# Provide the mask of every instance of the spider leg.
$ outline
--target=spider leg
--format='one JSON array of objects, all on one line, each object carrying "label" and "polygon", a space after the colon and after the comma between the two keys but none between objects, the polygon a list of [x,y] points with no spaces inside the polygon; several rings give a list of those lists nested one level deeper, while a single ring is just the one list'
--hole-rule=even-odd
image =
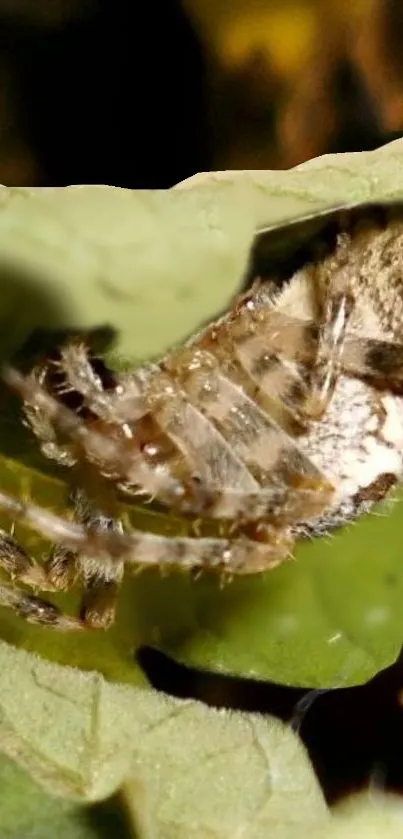
[{"label": "spider leg", "polygon": [[113,375],[113,388],[106,390],[101,379],[94,368],[94,363],[90,358],[87,346],[83,342],[74,341],[66,344],[61,348],[59,365],[63,371],[69,387],[77,392],[82,396],[84,404],[93,414],[107,422],[114,424],[127,421],[134,422],[146,413],[147,408],[138,382],[133,374]]},{"label": "spider leg", "polygon": [[[276,526],[291,524],[303,518],[316,515],[331,501],[334,489],[322,473],[299,447],[297,441],[289,434],[247,394],[242,386],[221,372],[220,362],[211,353],[196,347],[187,348],[166,365],[171,375],[170,383],[171,396],[155,402],[153,409],[160,425],[194,459],[199,474],[207,489],[203,513],[216,518],[237,519],[240,515],[249,520],[266,519]],[[230,470],[225,454],[224,444],[247,472],[256,482],[255,487],[240,480],[240,475]],[[167,391],[163,373],[155,377],[154,389],[157,393]],[[175,392],[175,381],[179,384],[184,396]],[[203,423],[207,421],[207,432],[203,433]]]},{"label": "spider leg", "polygon": [[[318,336],[318,327],[314,322],[302,320],[278,311],[265,312],[264,325],[264,335],[256,334],[241,339],[235,346],[235,352],[242,366],[252,378],[256,386],[272,399],[283,403],[293,411],[295,417],[303,421],[301,410],[307,397],[308,385],[305,380],[298,372],[299,366],[312,365]],[[403,344],[354,334],[347,332],[341,342],[339,364],[341,373],[366,380],[375,387],[390,390],[397,394],[403,393]],[[297,394],[302,390],[302,398]]]},{"label": "spider leg", "polygon": [[20,616],[29,622],[53,627],[63,631],[75,630],[84,628],[82,622],[75,617],[65,614],[55,605],[19,587],[18,583],[22,583],[31,587],[54,592],[55,588],[48,576],[46,568],[34,563],[32,559],[13,537],[4,531],[0,531],[0,566],[17,585],[8,585],[0,582],[0,606],[11,608]]},{"label": "spider leg", "polygon": [[151,567],[184,569],[198,568],[202,570],[233,574],[254,573],[268,569],[289,557],[294,541],[289,529],[273,527],[266,523],[257,523],[252,532],[253,539],[248,537],[248,523],[245,530],[239,525],[235,538],[218,538],[210,537],[194,538],[185,536],[169,537],[133,529],[129,534],[116,530],[97,531],[53,513],[32,503],[25,503],[16,497],[0,492],[0,508],[50,540],[60,542],[88,560],[95,559],[98,567],[103,564],[107,567],[122,560],[126,566],[136,569]]},{"label": "spider leg", "polygon": [[[81,446],[85,457],[107,477],[138,484],[172,508],[195,514],[203,514],[218,518],[237,518],[240,513],[250,518],[272,517],[276,525],[297,521],[303,509],[304,516],[317,514],[331,499],[334,489],[289,435],[260,411],[257,429],[248,419],[248,411],[255,422],[257,408],[238,386],[222,376],[215,379],[222,392],[217,395],[214,386],[205,393],[198,392],[205,382],[203,376],[197,375],[196,389],[189,386],[186,394],[192,398],[203,397],[202,404],[207,403],[215,409],[206,412],[209,419],[218,411],[221,415],[231,413],[250,428],[243,452],[252,452],[251,459],[256,462],[263,457],[267,482],[263,488],[257,481],[248,487],[228,485],[222,453],[217,445],[208,453],[208,448],[198,447],[199,463],[210,458],[211,467],[216,470],[215,485],[206,481],[183,484],[165,468],[153,468],[138,449],[133,449],[133,441],[114,437],[96,430],[59,403],[36,383],[26,378],[13,369],[8,368],[3,374],[7,383],[24,398],[35,402],[48,413],[50,420],[65,434]],[[209,387],[213,371],[209,359],[205,373]],[[189,384],[194,379],[189,376]]]},{"label": "spider leg", "polygon": [[43,568],[46,578],[45,585],[39,586],[43,589],[48,588],[54,591],[66,591],[74,586],[79,577],[79,571],[76,553],[62,544],[56,544],[50,552],[48,557],[44,563]]},{"label": "spider leg", "polygon": [[[114,622],[118,595],[124,572],[124,565],[123,560],[115,559],[109,561],[98,562],[96,557],[80,552],[75,552],[75,564],[84,583],[85,590],[80,609],[80,616],[86,626],[96,629],[106,629]],[[98,491],[95,499],[89,495],[87,491],[80,490],[75,493],[74,500],[76,519],[88,529],[97,534],[108,532],[123,534],[123,527],[121,521],[113,515],[108,515],[103,501],[105,497],[110,500],[108,491],[110,488],[106,481],[98,478]]]},{"label": "spider leg", "polygon": [[[146,413],[146,406],[140,392],[140,388],[133,375],[124,374],[114,379],[114,389],[106,390],[101,379],[94,370],[86,347],[83,343],[71,342],[60,349],[60,360],[51,362],[53,366],[62,370],[64,383],[63,388],[56,388],[56,393],[60,395],[62,402],[64,395],[76,391],[82,398],[83,405],[97,417],[115,425],[128,421],[132,423]],[[47,410],[34,399],[25,398],[23,406],[26,422],[39,441],[42,452],[45,456],[63,466],[72,467],[77,461],[76,453],[58,439],[57,433]],[[48,365],[34,368],[29,378],[45,389]]]},{"label": "spider leg", "polygon": [[312,420],[318,420],[323,416],[332,397],[341,368],[344,345],[348,323],[353,309],[353,300],[349,292],[335,293],[327,299],[323,320],[317,328],[311,321],[304,321],[276,312],[268,313],[268,318],[279,330],[271,342],[269,335],[256,335],[235,346],[235,354],[243,368],[249,375],[263,396],[262,405],[269,403],[269,410],[275,402],[280,406],[280,417],[284,416],[285,424],[289,414],[296,424],[296,431],[306,428]]},{"label": "spider leg", "polygon": [[35,588],[46,589],[53,590],[52,584],[48,585],[47,575],[41,565],[35,563],[29,555],[10,534],[0,529],[0,568],[9,576],[12,581],[20,582]]},{"label": "spider leg", "polygon": [[32,405],[37,410],[46,415],[49,423],[53,425],[69,439],[73,441],[91,463],[99,468],[105,477],[124,480],[130,484],[139,486],[152,497],[158,497],[172,507],[186,491],[180,482],[165,469],[156,470],[149,464],[137,445],[130,428],[118,429],[123,432],[118,437],[114,434],[114,430],[107,427],[100,431],[86,423],[83,419],[67,408],[44,389],[39,382],[24,376],[12,368],[5,368],[3,372],[3,378],[8,385],[21,396],[22,400]]},{"label": "spider leg", "polygon": [[374,387],[391,391],[397,395],[403,395],[403,344],[363,337],[348,335],[344,344],[342,360],[343,370],[349,375],[366,380]]},{"label": "spider leg", "polygon": [[[62,630],[86,628],[108,628],[114,621],[117,597],[124,570],[123,560],[115,559],[109,562],[103,561],[99,563],[94,555],[87,556],[63,544],[57,544],[43,566],[37,565],[15,539],[3,531],[0,531],[0,565],[13,581],[24,583],[32,587],[50,591],[65,591],[72,587],[79,577],[83,578],[85,589],[79,618],[66,615],[57,606],[17,587],[0,584],[0,605],[9,606],[31,623],[38,623]],[[76,501],[76,514],[89,530],[99,533],[105,528],[121,530],[120,522],[102,515],[92,510],[86,499],[82,495]]]},{"label": "spider leg", "polygon": [[[318,338],[315,356],[308,380],[308,398],[303,406],[304,412],[309,419],[318,420],[323,416],[332,397],[341,368],[342,353],[348,325],[355,306],[355,299],[351,289],[351,275],[343,270],[343,248],[337,258],[338,262],[335,272],[329,274],[328,285],[322,315],[319,324]],[[323,265],[315,266],[318,274],[330,272],[326,261]]]},{"label": "spider leg", "polygon": [[[272,414],[278,418],[281,425],[297,434],[307,429],[311,421],[316,421],[322,417],[330,403],[340,372],[346,372],[346,351],[351,361],[352,354],[348,347],[354,339],[346,333],[354,307],[354,300],[349,290],[347,280],[336,276],[328,291],[319,325],[314,322],[293,317],[284,312],[270,309],[261,313],[253,334],[238,334],[234,341],[234,354],[241,369],[250,379],[256,389],[255,399]],[[246,380],[246,389],[251,390]],[[356,374],[356,367],[351,371]]]},{"label": "spider leg", "polygon": [[2,583],[0,586],[0,606],[10,608],[19,616],[25,619],[27,622],[49,627],[63,631],[73,631],[85,629],[83,623],[78,619],[63,613],[58,607],[43,599],[29,593],[18,587],[12,586],[8,586]]},{"label": "spider leg", "polygon": [[307,370],[306,380],[307,388],[295,396],[300,403],[300,411],[308,422],[320,420],[326,411],[333,394],[341,368],[342,353],[349,323],[355,308],[355,296],[353,292],[354,278],[361,268],[359,250],[351,249],[351,237],[343,232],[338,238],[336,251],[328,257],[310,267],[310,277],[314,293],[312,304],[318,324],[313,359]]},{"label": "spider leg", "polygon": [[[124,571],[123,562],[119,561],[97,563],[96,558],[92,556],[86,557],[63,543],[55,545],[44,566],[45,575],[55,589],[64,590],[71,587],[79,580],[84,584],[84,591],[80,611],[81,620],[86,627],[107,629],[114,621],[118,594]],[[81,474],[75,475],[75,480],[81,487],[70,494],[74,505],[74,519],[96,533],[112,530],[123,533],[123,527],[119,518],[113,491],[109,483],[88,466]]]},{"label": "spider leg", "polygon": [[[214,353],[225,363],[225,357],[235,356],[241,367],[257,385],[256,399],[271,412],[273,403],[280,403],[279,415],[289,413],[299,425],[306,428],[312,420],[318,420],[323,416],[332,397],[341,368],[342,353],[348,326],[355,307],[355,300],[352,289],[359,268],[359,252],[350,252],[350,238],[342,234],[339,238],[336,252],[322,262],[308,266],[310,294],[306,305],[312,321],[290,317],[282,308],[281,295],[273,296],[264,283],[240,300],[236,314],[227,321],[224,317],[218,325],[214,325],[201,336],[200,344]],[[303,291],[296,278],[294,288],[295,302],[298,309],[298,297]],[[289,307],[292,296],[284,305]],[[246,389],[251,392],[246,379]]]},{"label": "spider leg", "polygon": [[[74,466],[76,462],[76,458],[70,447],[62,444],[58,438],[56,431],[47,412],[37,404],[27,399],[23,404],[23,411],[25,415],[24,424],[34,433],[40,444],[40,448],[42,452],[46,457],[64,467],[70,467]],[[44,369],[34,368],[28,378],[34,383],[41,387],[44,379]]]},{"label": "spider leg", "polygon": [[354,308],[354,300],[347,287],[343,291],[337,282],[329,288],[322,319],[317,327],[313,322],[300,320],[277,311],[268,312],[265,321],[270,327],[270,331],[247,338],[236,346],[235,353],[241,364],[256,384],[270,399],[282,403],[301,426],[306,427],[310,421],[320,419],[325,412],[332,397],[337,380],[341,371],[348,324]]},{"label": "spider leg", "polygon": [[[93,556],[87,558],[63,543],[56,544],[43,565],[36,564],[29,555],[12,536],[0,529],[0,568],[4,570],[13,581],[22,583],[43,591],[67,591],[81,578],[84,584],[84,593],[80,614],[81,620],[65,617],[59,619],[60,610],[51,604],[45,609],[46,603],[40,598],[33,598],[23,591],[19,600],[22,609],[31,604],[32,608],[27,612],[31,621],[50,623],[55,620],[58,628],[76,628],[77,624],[93,628],[107,628],[114,620],[117,596],[123,573],[123,561],[98,564]],[[72,493],[75,511],[75,518],[89,529],[99,533],[108,528],[122,531],[121,521],[112,514],[112,492],[107,482],[97,475],[91,488],[91,466],[86,471],[86,483],[91,494],[96,496],[93,504],[89,494],[81,489]],[[5,603],[13,601],[6,585]],[[102,507],[110,509],[110,516],[102,512]],[[25,600],[20,600],[24,594]]]},{"label": "spider leg", "polygon": [[[313,321],[306,321],[272,309],[263,312],[252,334],[239,333],[235,335],[229,352],[233,354],[235,367],[233,375],[239,379],[250,396],[264,410],[279,422],[282,427],[296,435],[305,429],[309,421],[304,410],[309,398],[309,388],[307,380],[307,365],[312,366],[318,340],[318,328]],[[222,350],[219,344],[214,350],[215,355],[221,356]]]}]

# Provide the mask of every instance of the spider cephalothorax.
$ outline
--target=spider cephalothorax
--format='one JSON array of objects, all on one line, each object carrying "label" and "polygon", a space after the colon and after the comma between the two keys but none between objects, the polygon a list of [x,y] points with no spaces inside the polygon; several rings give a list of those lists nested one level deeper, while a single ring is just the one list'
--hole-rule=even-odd
[{"label": "spider cephalothorax", "polygon": [[[10,606],[29,620],[64,629],[108,626],[114,618],[115,600],[125,567],[196,568],[229,576],[266,571],[289,557],[296,537],[305,533],[318,534],[361,515],[403,477],[403,208],[395,204],[387,210],[368,206],[322,216],[321,230],[280,260],[264,254],[264,232],[256,239],[255,254],[260,275],[235,301],[227,313],[159,362],[145,365],[129,373],[112,374],[79,338],[68,342],[26,378],[11,367],[4,371],[5,380],[22,397],[24,413],[45,455],[70,469],[77,518],[74,522],[0,492],[0,507],[48,537],[55,545],[46,564],[38,565],[5,533],[2,538],[0,562],[15,584],[0,586],[0,605]],[[117,492],[149,497],[190,521],[189,535],[172,537],[123,528],[116,503]],[[49,591],[81,584],[85,590],[80,618],[65,616],[53,605],[17,586],[21,583]],[[218,522],[212,535],[203,535],[202,521]]]}]

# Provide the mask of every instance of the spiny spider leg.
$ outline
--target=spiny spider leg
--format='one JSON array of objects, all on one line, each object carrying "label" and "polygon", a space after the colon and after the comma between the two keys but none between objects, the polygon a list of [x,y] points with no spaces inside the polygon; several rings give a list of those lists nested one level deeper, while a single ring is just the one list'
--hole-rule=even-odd
[{"label": "spiny spider leg", "polygon": [[234,343],[233,350],[235,362],[243,374],[243,385],[251,397],[267,413],[277,420],[282,427],[297,435],[306,428],[309,423],[304,408],[308,401],[310,392],[305,369],[301,363],[312,363],[315,351],[314,336],[317,331],[316,325],[272,311],[272,317],[268,320],[269,336],[256,334]]},{"label": "spiny spider leg", "polygon": [[65,374],[67,386],[76,391],[83,397],[84,404],[98,417],[113,424],[128,422],[134,422],[146,413],[147,408],[138,383],[132,374],[121,374],[116,377],[115,387],[110,390],[105,389],[101,380],[94,370],[93,364],[88,353],[88,349],[84,343],[77,341],[72,341],[63,346],[60,351],[60,360],[58,364]]},{"label": "spiny spider leg", "polygon": [[47,576],[42,567],[34,562],[28,554],[11,535],[0,529],[0,567],[10,578],[13,581],[21,582],[34,588],[38,588],[42,590],[54,590],[52,585],[48,581]]},{"label": "spiny spider leg", "polygon": [[309,419],[319,420],[326,410],[334,391],[339,373],[344,341],[349,321],[354,310],[355,300],[351,288],[351,276],[343,271],[343,263],[346,258],[341,247],[337,259],[330,262],[331,273],[327,262],[316,266],[315,274],[325,274],[328,280],[327,284],[317,276],[315,285],[316,289],[321,286],[327,288],[322,317],[319,322],[318,342],[314,361],[309,376],[309,395],[308,400],[304,406],[304,412]]},{"label": "spiny spider leg", "polygon": [[8,586],[2,583],[0,586],[0,607],[11,608],[18,615],[30,623],[38,624],[63,631],[72,631],[81,630],[85,628],[81,621],[77,618],[63,613],[58,607],[41,598],[31,594],[15,586]]},{"label": "spiny spider leg", "polygon": [[54,591],[67,591],[75,585],[79,578],[79,569],[77,559],[77,555],[72,549],[61,544],[56,544],[51,550],[43,566],[47,581]]},{"label": "spiny spider leg", "polygon": [[[338,264],[331,265],[332,271],[326,284],[320,274],[329,273],[329,265],[315,267],[316,280],[314,287],[317,298],[316,304],[319,314],[317,324],[310,320],[301,320],[271,306],[264,289],[257,296],[257,304],[248,321],[244,322],[244,331],[239,323],[231,332],[235,355],[253,380],[269,399],[284,405],[300,425],[307,427],[311,421],[320,419],[326,411],[334,390],[341,367],[343,348],[350,319],[354,309],[354,298],[351,292],[351,278],[343,272],[343,254],[338,255]],[[322,283],[327,289],[325,299],[320,301],[319,290]],[[309,363],[309,371],[298,366]],[[251,331],[250,322],[254,325]]]},{"label": "spiny spider leg", "polygon": [[[2,595],[0,583],[0,605],[10,605],[22,616],[31,622],[52,625],[62,630],[84,627],[107,629],[114,620],[118,592],[123,577],[124,565],[123,560],[114,559],[98,563],[92,555],[87,556],[62,544],[56,546],[43,566],[35,565],[29,556],[13,537],[0,531],[0,565],[12,579],[42,590],[55,591],[67,591],[80,577],[84,586],[84,592],[79,619],[63,615],[58,607],[17,588],[15,598],[6,584]],[[119,519],[109,517],[94,509],[85,494],[81,491],[75,494],[75,511],[77,519],[91,532],[102,533],[108,530],[123,532]]]},{"label": "spiny spider leg", "polygon": [[[36,383],[24,377],[13,369],[8,368],[3,374],[5,381],[25,399],[35,402],[45,410],[57,427],[81,445],[88,460],[97,466],[106,477],[114,476],[132,483],[137,482],[171,507],[196,514],[205,514],[217,518],[235,518],[239,515],[246,519],[270,518],[277,526],[295,522],[301,517],[301,506],[313,516],[321,511],[333,495],[333,487],[302,452],[292,438],[261,412],[260,421],[270,428],[272,448],[271,469],[267,468],[267,477],[272,477],[262,489],[257,483],[257,490],[226,486],[225,473],[215,487],[195,484],[193,494],[186,495],[186,486],[182,485],[165,470],[153,470],[137,450],[133,453],[125,442],[87,426],[82,419],[60,404]],[[217,380],[223,392],[217,400],[215,390],[209,391],[202,403],[205,409],[207,403],[222,414],[231,411],[242,419],[242,411],[251,412],[252,418],[256,413],[256,405],[235,385],[223,376]],[[261,455],[261,428],[256,430],[249,421],[249,429]],[[198,389],[203,382],[203,377],[193,378],[188,366],[187,395],[192,396],[190,383],[195,381]],[[213,372],[209,359],[205,373],[210,377]],[[276,481],[275,468],[280,470]],[[180,380],[185,387],[187,382]],[[215,412],[210,410],[209,417]]]},{"label": "spiny spider leg", "polygon": [[[114,559],[109,562],[98,563],[94,557],[79,552],[74,560],[84,584],[84,593],[79,614],[87,627],[107,629],[114,621],[118,595],[123,578],[124,570],[124,564],[123,559]],[[76,519],[88,529],[98,534],[109,532],[123,533],[123,527],[118,515],[108,515],[107,510],[112,495],[109,484],[105,480],[98,476],[96,498],[81,489],[76,491],[73,495]],[[89,483],[84,477],[84,484]]]},{"label": "spiny spider leg", "polygon": [[[70,467],[74,466],[76,459],[69,446],[63,445],[59,440],[54,426],[48,413],[39,406],[27,400],[23,405],[23,410],[25,415],[24,424],[28,426],[38,439],[40,443],[40,448],[43,454],[48,458],[65,467]],[[28,378],[33,382],[37,383],[42,386],[45,374],[44,370],[35,368],[30,374]]]},{"label": "spiny spider leg", "polygon": [[348,335],[344,344],[342,360],[343,370],[349,375],[363,379],[380,389],[388,390],[397,395],[403,395],[403,344],[369,338],[357,337]]},{"label": "spiny spider leg", "polygon": [[264,523],[256,523],[253,533],[260,541],[248,538],[246,527],[244,536],[240,525],[238,533],[234,538],[216,538],[168,537],[134,529],[129,533],[123,533],[117,530],[96,531],[30,503],[25,503],[19,499],[0,491],[0,508],[50,540],[62,543],[76,552],[89,558],[95,557],[97,562],[106,564],[123,560],[126,566],[138,569],[148,567],[213,570],[229,574],[255,573],[269,568],[290,556],[294,540],[288,530],[274,528]]},{"label": "spiny spider leg", "polygon": [[[94,415],[114,425],[132,423],[144,415],[147,409],[139,389],[139,385],[132,374],[123,374],[117,378],[114,392],[102,390],[102,383],[93,370],[84,345],[78,344],[70,344],[60,350],[60,361],[51,361],[52,365],[61,368],[65,377],[64,389],[56,388],[57,393],[64,394],[75,391],[82,397],[83,403]],[[76,462],[75,453],[71,451],[71,447],[62,444],[58,437],[54,426],[47,410],[36,401],[32,402],[26,398],[23,408],[29,426],[39,441],[41,450],[45,456],[63,466],[72,467]],[[34,382],[38,383],[41,387],[45,387],[47,372],[47,367],[36,367],[28,377]]]},{"label": "spiny spider leg", "polygon": [[173,505],[182,489],[178,481],[165,470],[155,471],[146,461],[129,432],[127,437],[117,440],[110,434],[100,432],[88,427],[82,419],[59,402],[44,390],[38,382],[29,377],[25,377],[12,368],[7,368],[3,370],[3,380],[26,401],[47,415],[48,419],[64,434],[81,447],[87,458],[101,469],[105,476],[123,479],[134,485],[139,485],[152,496],[161,497],[169,506]]},{"label": "spiny spider leg", "polygon": [[[153,408],[160,423],[171,436],[185,441],[186,447],[199,462],[202,475],[206,477],[210,500],[208,515],[218,518],[266,519],[277,525],[294,523],[303,516],[315,516],[331,499],[334,488],[299,447],[297,442],[257,405],[240,384],[222,373],[220,363],[212,353],[194,346],[178,352],[166,368],[171,374],[171,402],[167,422],[166,414],[169,398],[164,397],[159,407],[157,399]],[[257,483],[257,489],[242,484],[230,474],[222,452],[212,436],[200,434],[200,423],[196,418],[201,412],[209,422],[210,426],[219,431],[222,439]],[[162,373],[155,375],[154,391],[161,392],[167,390]],[[178,383],[186,398],[175,392],[173,380]],[[211,476],[205,474],[208,467],[211,471]],[[218,490],[214,494],[214,483]]]},{"label": "spiny spider leg", "polygon": [[[123,560],[99,563],[92,557],[86,557],[64,545],[56,545],[43,566],[36,565],[26,552],[13,537],[0,530],[0,567],[5,570],[12,580],[24,583],[32,587],[50,591],[67,591],[81,576],[84,587],[84,592],[80,613],[80,619],[63,614],[58,607],[17,587],[14,592],[10,586],[0,584],[0,605],[9,606],[30,622],[53,626],[62,631],[86,627],[107,629],[114,620],[118,591],[123,577],[124,565]],[[94,510],[82,491],[75,497],[75,510],[77,518],[89,529],[99,533],[107,529],[116,529],[122,532],[120,522]]]},{"label": "spiny spider leg", "polygon": [[[0,586],[0,606],[11,608],[20,616],[29,622],[52,627],[64,631],[75,630],[84,628],[82,621],[72,616],[64,614],[57,606],[21,588],[17,585],[8,585],[2,582]],[[46,568],[34,563],[32,559],[13,537],[4,531],[0,531],[0,567],[8,574],[12,581],[25,584],[31,587],[47,591],[54,591],[56,587],[52,583],[47,574]]]},{"label": "spiny spider leg", "polygon": [[[279,311],[268,311],[262,321],[264,328],[264,334],[256,334],[239,341],[235,349],[242,365],[253,378],[257,386],[261,387],[265,392],[285,403],[297,402],[296,386],[298,382],[298,373],[287,362],[293,359],[299,364],[312,364],[314,356],[318,327],[313,321],[305,321]],[[354,334],[347,332],[341,344],[340,373],[365,380],[379,389],[388,389],[399,396],[403,391],[403,344]],[[282,369],[275,365],[279,362],[283,365]],[[271,357],[275,358],[276,363],[272,364]]]},{"label": "spiny spider leg", "polygon": [[[253,365],[264,374],[265,370],[265,358],[268,353],[299,364],[312,364],[316,352],[318,337],[318,325],[313,321],[299,318],[278,310],[263,310],[251,333],[238,332],[231,336],[233,341],[236,354],[249,372],[253,371]],[[268,380],[266,385],[263,380],[259,380],[259,385],[270,393],[274,384]]]}]

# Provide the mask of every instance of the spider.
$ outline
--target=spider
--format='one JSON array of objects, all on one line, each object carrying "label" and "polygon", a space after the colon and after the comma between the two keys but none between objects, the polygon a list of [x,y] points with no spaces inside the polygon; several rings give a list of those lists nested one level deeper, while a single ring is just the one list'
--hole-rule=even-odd
[{"label": "spider", "polygon": [[[159,361],[147,363],[131,372],[113,374],[79,336],[65,343],[26,376],[13,367],[3,369],[3,379],[21,398],[25,417],[45,456],[71,470],[75,512],[74,520],[0,492],[0,508],[49,539],[53,546],[45,564],[36,564],[12,536],[4,532],[0,536],[0,566],[10,577],[13,584],[0,583],[0,603],[32,622],[67,631],[109,627],[114,619],[118,591],[125,568],[198,569],[226,576],[264,572],[291,557],[296,538],[321,534],[363,515],[403,477],[403,207],[396,204],[387,208],[370,205],[323,214],[320,228],[287,254],[267,254],[268,230],[257,235],[247,289],[237,296],[227,312]],[[148,498],[189,520],[189,535],[172,537],[122,527],[116,500],[121,493]],[[69,615],[25,586],[40,592],[65,590],[78,583],[85,590],[79,616]]]}]

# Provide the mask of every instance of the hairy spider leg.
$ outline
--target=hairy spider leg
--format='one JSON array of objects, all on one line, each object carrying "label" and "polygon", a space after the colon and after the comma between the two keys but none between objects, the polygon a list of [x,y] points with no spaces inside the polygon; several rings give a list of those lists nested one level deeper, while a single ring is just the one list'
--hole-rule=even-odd
[{"label": "hairy spider leg", "polygon": [[[17,587],[18,594],[14,596],[9,586],[5,585],[2,600],[0,591],[0,605],[9,605],[31,622],[52,625],[62,629],[77,628],[77,623],[94,628],[108,628],[114,620],[117,598],[124,571],[123,559],[98,563],[93,555],[88,557],[61,543],[55,545],[43,566],[35,563],[14,537],[0,530],[0,566],[7,574],[13,582],[23,583],[37,590],[46,591],[66,591],[72,588],[77,581],[81,580],[84,590],[80,612],[80,620],[62,614],[58,607]],[[99,533],[108,530],[123,530],[120,521],[93,508],[84,492],[75,493],[75,514],[77,519],[89,529]]]},{"label": "hairy spider leg", "polygon": [[[268,519],[277,525],[288,524],[301,518],[301,509],[312,515],[317,514],[329,501],[333,494],[334,488],[299,449],[294,440],[262,413],[260,419],[272,428],[273,468],[267,486],[261,487],[257,482],[256,489],[220,486],[216,487],[195,483],[194,493],[187,496],[185,486],[178,485],[178,481],[165,470],[152,469],[140,452],[132,453],[124,440],[115,438],[91,428],[78,416],[61,405],[38,384],[23,376],[13,369],[8,368],[4,373],[5,381],[23,397],[45,409],[53,423],[64,433],[81,445],[85,455],[92,464],[96,465],[104,476],[141,484],[149,491],[169,506],[185,512],[208,515],[217,518],[242,518],[246,520]],[[210,406],[216,405],[220,412],[230,410],[241,416],[244,409],[256,413],[256,406],[243,392],[241,388],[223,377],[220,384],[227,390],[217,399],[209,400]],[[281,440],[281,445],[275,443],[278,436]],[[276,482],[276,467],[279,471]]]},{"label": "hairy spider leg", "polygon": [[[156,566],[163,571],[168,569],[214,571],[225,577],[231,577],[236,574],[258,573],[269,569],[290,557],[293,544],[292,534],[286,529],[276,529],[267,525],[257,535],[264,540],[260,542],[242,535],[231,538],[210,538],[168,537],[133,529],[129,534],[117,529],[97,530],[0,491],[0,508],[48,539],[62,544],[73,552],[78,559],[83,555],[88,562],[92,560],[100,567],[109,568],[120,563],[135,571]],[[106,628],[107,624],[101,620],[91,622],[64,614],[58,607],[17,587],[0,586],[0,605],[11,608],[28,621],[67,631],[88,628]],[[21,549],[16,545],[16,552]]]},{"label": "hairy spider leg", "polygon": [[133,423],[145,414],[147,409],[139,384],[132,373],[112,374],[116,382],[115,387],[110,390],[105,389],[101,379],[95,371],[86,346],[82,341],[72,341],[65,344],[60,350],[60,359],[58,363],[65,376],[68,387],[80,393],[86,406],[90,411],[101,419],[112,424],[129,422]]}]

